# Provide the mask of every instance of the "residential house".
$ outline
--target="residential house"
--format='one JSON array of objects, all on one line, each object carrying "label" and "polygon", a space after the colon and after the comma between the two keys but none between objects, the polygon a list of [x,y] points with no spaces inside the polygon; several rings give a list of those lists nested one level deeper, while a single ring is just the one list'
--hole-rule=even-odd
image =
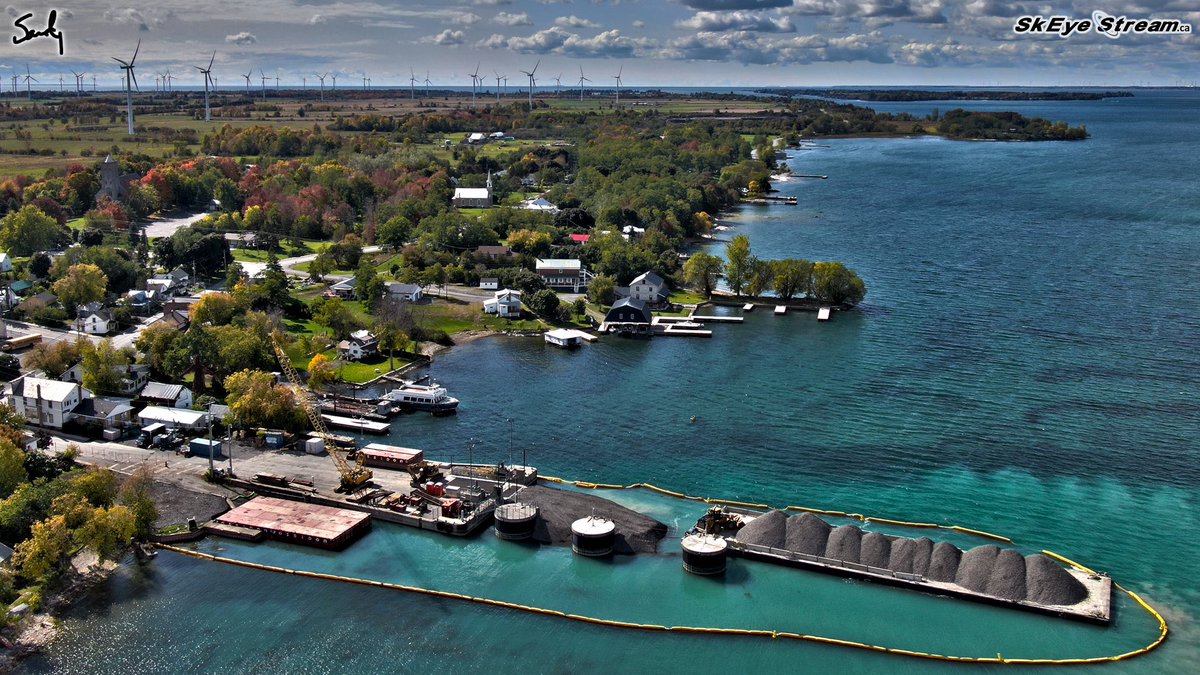
[{"label": "residential house", "polygon": [[484,290],[499,290],[499,279],[494,277],[482,277],[480,281],[479,287]]},{"label": "residential house", "polygon": [[183,267],[179,266],[167,273],[166,277],[172,281],[173,289],[178,292],[182,292],[186,290],[191,281],[189,273],[185,271]]},{"label": "residential house", "polygon": [[77,331],[91,335],[104,335],[108,333],[114,320],[111,311],[96,301],[79,307],[75,327]]},{"label": "residential house", "polygon": [[629,297],[644,301],[649,307],[656,307],[666,304],[671,291],[665,281],[653,271],[648,271],[633,279],[629,287]]},{"label": "residential house", "polygon": [[481,143],[485,142],[485,134],[481,132],[474,132],[469,134],[466,140],[468,144],[474,144]]},{"label": "residential house", "polygon": [[257,244],[257,235],[253,232],[226,232],[224,235],[225,242],[231,249],[242,248],[254,248]]},{"label": "residential house", "polygon": [[359,361],[373,356],[378,353],[379,343],[378,337],[369,331],[364,329],[352,333],[347,340],[340,341],[338,344],[339,358]]},{"label": "residential house", "polygon": [[604,324],[607,331],[623,334],[642,335],[651,335],[652,313],[644,301],[630,297],[626,297],[615,302],[606,315]]},{"label": "residential house", "polygon": [[570,234],[569,238],[572,244],[580,245],[588,243],[590,240],[590,235],[586,234]]},{"label": "residential house", "polygon": [[192,391],[187,386],[176,384],[168,384],[153,382],[147,382],[138,397],[138,401],[146,405],[186,409],[191,408],[193,399]]},{"label": "residential house", "polygon": [[593,275],[586,270],[579,259],[537,259],[535,269],[536,273],[541,277],[548,287],[557,290],[579,293],[587,287]]},{"label": "residential house", "polygon": [[52,306],[58,302],[58,297],[53,293],[49,291],[45,291],[26,297],[18,304],[18,309],[23,312],[27,312],[36,307]]},{"label": "residential house", "polygon": [[345,299],[353,299],[355,295],[355,288],[356,282],[354,278],[349,278],[331,285],[328,289],[326,294],[336,296]]},{"label": "residential house", "polygon": [[385,283],[386,291],[391,297],[413,302],[419,301],[423,296],[422,288],[419,285],[393,281]]},{"label": "residential house", "polygon": [[175,309],[164,309],[162,318],[160,322],[180,332],[186,331],[190,324],[190,315],[188,311]]},{"label": "residential house", "polygon": [[516,254],[506,246],[500,245],[487,245],[476,247],[475,254],[489,259],[493,261],[513,258]]},{"label": "residential house", "polygon": [[484,301],[484,312],[490,314],[494,314],[502,318],[520,318],[522,310],[521,291],[508,289],[504,289],[495,293],[495,297]]},{"label": "residential house", "polygon": [[486,187],[482,188],[465,188],[459,187],[455,189],[452,199],[452,205],[457,208],[490,208],[493,204],[493,196],[492,192],[493,188],[491,173],[489,172],[487,179]]},{"label": "residential house", "polygon": [[7,273],[12,272],[13,267],[11,257],[5,252],[0,252],[0,273]]},{"label": "residential house", "polygon": [[145,316],[153,313],[159,304],[157,292],[150,290],[139,290],[135,289],[127,292],[124,297],[125,301],[134,313],[140,315]]},{"label": "residential house", "polygon": [[549,213],[557,213],[560,209],[549,201],[542,197],[537,197],[522,201],[517,207],[524,210],[541,211]]},{"label": "residential house", "polygon": [[171,299],[174,295],[174,285],[171,279],[165,276],[156,276],[146,280],[147,293],[153,293],[155,297],[162,299]]},{"label": "residential house", "polygon": [[128,399],[89,397],[83,399],[74,411],[74,420],[84,426],[98,427],[102,429],[118,429],[133,422],[133,407]]},{"label": "residential house", "polygon": [[[148,384],[149,366],[141,364],[120,366],[118,367],[121,377],[115,393],[121,396],[131,397],[143,389]],[[68,368],[59,378],[61,381],[82,384],[83,371],[81,361]]]},{"label": "residential house", "polygon": [[86,391],[79,384],[29,376],[21,376],[4,386],[4,400],[16,411],[23,414],[30,424],[62,430],[64,424],[70,420],[73,412],[83,398]]}]

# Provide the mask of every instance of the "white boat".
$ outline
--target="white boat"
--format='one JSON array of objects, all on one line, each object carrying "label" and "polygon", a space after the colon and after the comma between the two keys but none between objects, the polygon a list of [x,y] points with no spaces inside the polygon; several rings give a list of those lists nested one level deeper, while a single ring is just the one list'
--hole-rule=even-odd
[{"label": "white boat", "polygon": [[436,384],[425,385],[409,382],[405,383],[384,395],[382,399],[403,410],[414,410],[431,412],[436,415],[447,415],[456,413],[459,400],[450,396],[445,388]]}]

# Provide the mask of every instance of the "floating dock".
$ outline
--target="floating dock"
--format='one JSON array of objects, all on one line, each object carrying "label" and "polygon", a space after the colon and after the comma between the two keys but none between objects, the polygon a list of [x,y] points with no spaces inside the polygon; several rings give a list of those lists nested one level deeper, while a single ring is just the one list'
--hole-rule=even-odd
[{"label": "floating dock", "polygon": [[817,319],[822,322],[830,320],[832,311],[830,307],[821,307],[818,311]]},{"label": "floating dock", "polygon": [[344,548],[369,530],[371,518],[369,514],[352,510],[266,497],[258,497],[215,519],[218,526],[231,526],[245,530],[257,530],[274,539],[337,550]]},{"label": "floating dock", "polygon": [[787,305],[779,305],[774,307],[774,315],[784,315],[787,311]]},{"label": "floating dock", "polygon": [[352,430],[360,433],[385,434],[389,432],[390,428],[390,424],[382,422],[364,419],[352,418],[322,413],[322,418],[329,426],[342,429]]},{"label": "floating dock", "polygon": [[727,316],[705,315],[690,315],[689,319],[696,322],[707,323],[731,323],[736,324],[744,322],[744,318],[739,316]]},{"label": "floating dock", "polygon": [[743,311],[745,312],[749,312],[754,310],[755,306],[753,303],[746,303],[743,307]]}]

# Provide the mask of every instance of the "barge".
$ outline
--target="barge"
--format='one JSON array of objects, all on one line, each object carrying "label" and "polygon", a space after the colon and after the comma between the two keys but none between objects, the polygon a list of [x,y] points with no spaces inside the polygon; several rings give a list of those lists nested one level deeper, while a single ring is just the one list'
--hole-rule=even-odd
[{"label": "barge", "polygon": [[370,529],[371,515],[348,509],[260,496],[216,518],[215,533],[225,535],[227,530],[237,538],[240,533],[257,531],[270,538],[335,550],[343,549]]}]

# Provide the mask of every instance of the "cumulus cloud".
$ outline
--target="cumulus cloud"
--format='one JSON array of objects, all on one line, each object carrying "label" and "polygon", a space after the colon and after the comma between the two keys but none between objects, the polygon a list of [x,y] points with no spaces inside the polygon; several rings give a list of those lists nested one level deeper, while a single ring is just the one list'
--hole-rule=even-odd
[{"label": "cumulus cloud", "polygon": [[246,31],[243,31],[236,34],[226,35],[224,39],[226,43],[241,45],[248,45],[256,43],[257,39],[256,35]]},{"label": "cumulus cloud", "polygon": [[554,24],[557,26],[567,28],[599,28],[600,24],[590,20],[573,15],[568,16],[561,16],[555,19]]},{"label": "cumulus cloud", "polygon": [[792,0],[683,0],[683,4],[687,7],[694,10],[706,10],[713,11],[767,9],[786,7],[792,4]]},{"label": "cumulus cloud", "polygon": [[450,23],[467,26],[473,25],[482,20],[481,16],[472,12],[467,12],[467,13],[455,16],[450,21]]},{"label": "cumulus cloud", "polygon": [[572,34],[557,27],[553,27],[548,29],[536,32],[528,37],[510,37],[506,42],[508,48],[518,52],[533,53],[546,53],[561,47]]},{"label": "cumulus cloud", "polygon": [[500,49],[506,47],[508,39],[504,36],[499,34],[493,34],[490,36],[480,40],[475,43],[475,46],[479,48],[492,49]]},{"label": "cumulus cloud", "polygon": [[499,12],[492,20],[498,24],[511,27],[532,25],[530,18],[526,12],[515,13]]},{"label": "cumulus cloud", "polygon": [[[826,16],[838,19],[848,19],[871,20],[879,26],[897,22],[944,24],[947,19],[944,13],[946,5],[945,0],[793,0],[784,11],[791,14],[815,16]],[[978,0],[989,5],[999,4],[988,0]]]},{"label": "cumulus cloud", "polygon": [[659,57],[703,61],[736,61],[748,64],[808,63],[826,61],[867,61],[875,63],[891,63],[893,59],[881,34],[875,32],[868,34],[854,34],[831,38],[820,35],[809,35],[784,38],[767,37],[746,31],[728,31],[724,32],[703,32],[672,40],[658,53]]},{"label": "cumulus cloud", "polygon": [[584,38],[577,35],[571,35],[562,45],[561,53],[575,57],[630,57],[640,54],[657,45],[654,41],[644,38],[633,38],[621,35],[619,31],[615,29],[603,32],[591,38]]},{"label": "cumulus cloud", "polygon": [[445,29],[440,33],[427,39],[428,41],[438,45],[447,46],[462,44],[465,40],[465,33],[461,30],[457,30]]},{"label": "cumulus cloud", "polygon": [[474,0],[474,5],[485,6],[495,6],[508,5],[512,4],[511,0]]},{"label": "cumulus cloud", "polygon": [[315,25],[325,23],[328,19],[323,15],[318,13],[313,15],[308,19],[307,23],[311,25]]},{"label": "cumulus cloud", "polygon": [[702,11],[697,13],[689,19],[676,22],[677,27],[700,31],[716,31],[737,30],[761,32],[794,32],[795,29],[789,17],[771,17],[762,12],[735,10],[736,11],[716,12]]},{"label": "cumulus cloud", "polygon": [[646,24],[643,20],[638,19],[631,22],[631,26],[635,28],[644,28]]},{"label": "cumulus cloud", "polygon": [[144,15],[138,9],[126,7],[128,8],[111,9],[105,10],[103,16],[106,21],[120,25],[136,25],[139,31],[149,31],[150,27]]},{"label": "cumulus cloud", "polygon": [[20,15],[18,9],[11,5],[6,5],[6,13],[12,17],[16,17]]}]

